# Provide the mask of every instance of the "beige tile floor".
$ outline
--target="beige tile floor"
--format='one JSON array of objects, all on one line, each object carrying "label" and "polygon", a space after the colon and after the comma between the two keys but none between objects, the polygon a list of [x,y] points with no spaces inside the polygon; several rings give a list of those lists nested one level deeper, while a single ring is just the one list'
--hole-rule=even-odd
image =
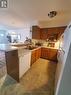
[{"label": "beige tile floor", "polygon": [[41,59],[41,58],[37,60],[28,71],[29,72],[25,73],[25,75],[21,78],[20,83],[18,83],[10,77],[7,75],[0,79],[0,95],[54,95],[54,85],[55,75],[56,67],[56,63],[48,61],[49,60]]}]

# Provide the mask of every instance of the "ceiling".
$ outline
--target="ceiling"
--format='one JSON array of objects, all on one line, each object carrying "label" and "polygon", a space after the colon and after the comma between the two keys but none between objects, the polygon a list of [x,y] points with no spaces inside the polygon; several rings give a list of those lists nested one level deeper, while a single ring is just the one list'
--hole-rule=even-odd
[{"label": "ceiling", "polygon": [[[39,24],[40,27],[47,27],[59,25],[66,25],[70,22],[71,18],[71,0],[8,0],[8,8],[6,9],[1,9],[0,7],[0,24],[2,24],[14,27],[20,27],[29,26],[35,24]],[[55,11],[54,10],[58,12],[57,16],[51,19],[48,17],[48,13],[51,11]]]}]

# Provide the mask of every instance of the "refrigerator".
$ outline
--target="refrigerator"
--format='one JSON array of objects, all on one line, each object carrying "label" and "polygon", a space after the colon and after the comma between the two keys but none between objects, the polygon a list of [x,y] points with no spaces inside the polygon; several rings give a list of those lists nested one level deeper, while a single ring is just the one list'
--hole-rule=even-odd
[{"label": "refrigerator", "polygon": [[[58,61],[56,72],[55,81],[55,95],[71,95],[71,92],[70,94],[66,94],[69,93],[70,90],[68,89],[71,89],[71,86],[68,86],[67,83],[68,85],[70,81],[70,85],[71,84],[70,80],[71,82],[70,78],[71,79],[70,75],[71,76],[70,72],[71,74],[71,64],[70,66],[71,59],[70,54],[71,56],[71,23],[69,23],[69,24],[62,35],[61,35],[60,39],[60,43],[58,53],[57,55]],[[67,87],[65,86],[67,85]]]}]

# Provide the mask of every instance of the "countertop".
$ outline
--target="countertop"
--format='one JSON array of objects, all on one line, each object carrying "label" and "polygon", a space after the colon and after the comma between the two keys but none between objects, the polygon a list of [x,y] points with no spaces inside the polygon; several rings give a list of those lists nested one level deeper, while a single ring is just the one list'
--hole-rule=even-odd
[{"label": "countertop", "polygon": [[57,47],[53,47],[41,46],[45,48],[56,49],[60,49]]},{"label": "countertop", "polygon": [[0,50],[2,51],[6,51],[4,52],[15,50],[19,50],[23,49],[27,51],[33,51],[42,47],[47,48],[53,49],[57,49],[59,48],[53,47],[41,46],[37,46],[36,48],[31,50],[25,49],[25,46],[18,46],[20,47],[13,46],[10,44],[0,44]]},{"label": "countertop", "polygon": [[9,45],[10,44],[0,44],[0,50],[3,51],[7,52],[8,51],[17,50],[17,47]]},{"label": "countertop", "polygon": [[30,51],[32,51],[36,50],[40,48],[44,48],[55,49],[59,49],[56,47],[51,47],[43,46],[39,46],[34,49]]}]

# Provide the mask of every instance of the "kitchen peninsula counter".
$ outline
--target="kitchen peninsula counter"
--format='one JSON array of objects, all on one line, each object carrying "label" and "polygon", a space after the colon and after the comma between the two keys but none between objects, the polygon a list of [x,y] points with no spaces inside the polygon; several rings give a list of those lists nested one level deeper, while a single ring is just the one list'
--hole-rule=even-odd
[{"label": "kitchen peninsula counter", "polygon": [[0,51],[5,51],[6,52],[16,50],[24,49],[26,51],[31,51],[35,50],[39,48],[44,48],[42,47],[47,48],[54,49],[58,49],[58,47],[52,47],[42,46],[38,46],[34,49],[30,50],[29,49],[25,49],[25,47],[23,46],[18,47],[7,44],[0,44]]},{"label": "kitchen peninsula counter", "polygon": [[[20,79],[24,74],[30,67],[31,55],[31,51],[29,50],[24,49],[24,47],[19,47],[11,46],[10,44],[6,45],[8,44],[0,44],[0,51],[3,52],[4,52],[6,61],[7,73],[9,75],[18,82],[20,81]],[[27,59],[29,60],[26,60]]]},{"label": "kitchen peninsula counter", "polygon": [[[31,50],[27,48],[26,50],[26,47],[23,43],[20,47],[20,44],[19,46],[15,46],[10,44],[6,45],[7,44],[0,44],[0,51],[3,52],[4,52],[6,61],[7,70],[7,74],[9,75],[19,82],[21,77],[23,76],[25,72],[29,69],[31,64],[31,60],[33,59],[32,54],[34,52],[36,52],[37,59],[41,57],[42,58],[50,59],[47,57],[50,55],[52,55],[52,53],[50,53],[50,50],[52,52],[56,52],[56,53],[53,53],[53,55],[56,56],[57,51],[59,49],[54,47],[40,46],[34,46],[32,50],[31,48]],[[47,48],[47,50],[46,52],[46,49],[43,48]],[[49,51],[49,54],[48,53],[47,51],[48,51]],[[54,58],[53,56],[49,56],[52,57]],[[55,60],[56,60],[56,57],[55,56]]]},{"label": "kitchen peninsula counter", "polygon": [[5,52],[10,51],[17,50],[17,47],[9,45],[10,44],[0,44],[0,51],[4,51]]}]

